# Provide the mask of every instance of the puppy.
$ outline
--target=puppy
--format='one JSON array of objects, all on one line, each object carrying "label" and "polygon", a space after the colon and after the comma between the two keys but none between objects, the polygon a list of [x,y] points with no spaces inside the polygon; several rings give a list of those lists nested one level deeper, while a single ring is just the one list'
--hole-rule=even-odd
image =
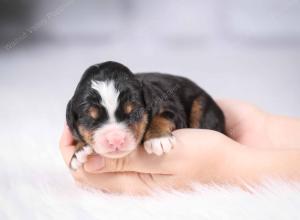
[{"label": "puppy", "polygon": [[81,167],[86,160],[88,155],[94,152],[109,158],[120,158],[125,156],[134,150],[143,142],[145,150],[150,154],[152,153],[159,156],[170,151],[176,141],[172,135],[172,130],[183,128],[198,128],[211,129],[224,133],[224,116],[221,110],[210,96],[193,82],[183,77],[157,73],[146,73],[134,74],[125,66],[116,62],[107,62],[95,65],[88,68],[83,75],[77,87],[74,95],[68,103],[66,116],[68,125],[76,141],[78,142],[77,149],[70,162],[70,168],[76,170]]}]

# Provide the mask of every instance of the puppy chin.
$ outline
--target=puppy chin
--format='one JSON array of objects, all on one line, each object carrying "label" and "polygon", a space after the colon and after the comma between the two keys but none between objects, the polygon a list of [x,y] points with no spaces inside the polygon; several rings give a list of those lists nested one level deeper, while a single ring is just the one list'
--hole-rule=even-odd
[{"label": "puppy chin", "polygon": [[125,157],[133,151],[133,150],[129,151],[118,151],[106,153],[102,154],[102,156],[107,158],[116,159]]},{"label": "puppy chin", "polygon": [[98,148],[100,147],[93,147],[95,152],[102,156],[107,158],[116,159],[125,157],[135,150],[137,148],[135,147],[131,147],[130,149],[126,150],[108,151],[106,150],[102,147]]}]

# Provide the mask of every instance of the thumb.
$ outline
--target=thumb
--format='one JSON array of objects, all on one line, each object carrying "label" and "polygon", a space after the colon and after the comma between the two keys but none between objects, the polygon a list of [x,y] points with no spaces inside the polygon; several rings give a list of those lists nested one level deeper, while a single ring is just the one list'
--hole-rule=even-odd
[{"label": "thumb", "polygon": [[139,146],[137,149],[126,157],[117,159],[104,158],[99,155],[94,155],[90,157],[87,161],[84,166],[85,171],[92,173],[97,173],[120,172],[134,172],[141,173],[162,174],[166,174],[164,175],[172,174],[171,170],[167,168],[166,157],[169,157],[169,155],[164,155],[159,157],[155,155],[151,154],[151,155],[147,154],[144,149],[143,146]]},{"label": "thumb", "polygon": [[72,135],[70,130],[68,126],[65,124],[62,135],[59,142],[59,147],[64,160],[67,165],[68,165],[76,149],[75,144],[75,142]]}]

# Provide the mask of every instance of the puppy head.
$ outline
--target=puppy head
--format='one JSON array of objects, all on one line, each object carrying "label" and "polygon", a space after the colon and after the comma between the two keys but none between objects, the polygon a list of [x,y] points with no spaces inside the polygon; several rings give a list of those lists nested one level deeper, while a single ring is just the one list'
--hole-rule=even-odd
[{"label": "puppy head", "polygon": [[148,115],[146,111],[145,104],[143,99],[142,88],[139,81],[137,80],[129,69],[121,64],[114,62],[106,62],[101,64],[93,66],[86,70],[77,87],[74,95],[68,104],[67,109],[67,123],[76,139],[85,143],[93,147],[96,152],[106,157],[115,158],[119,158],[125,156],[135,149],[142,140],[147,124]]}]

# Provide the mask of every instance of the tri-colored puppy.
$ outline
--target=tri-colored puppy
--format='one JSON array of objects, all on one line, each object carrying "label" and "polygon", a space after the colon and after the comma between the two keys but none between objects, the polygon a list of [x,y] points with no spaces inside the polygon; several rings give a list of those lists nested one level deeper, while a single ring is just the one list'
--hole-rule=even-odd
[{"label": "tri-colored puppy", "polygon": [[78,142],[78,148],[71,161],[70,168],[76,170],[85,162],[88,155],[95,152],[105,157],[114,158],[120,158],[125,156],[134,150],[143,142],[145,150],[149,153],[153,153],[159,156],[170,151],[175,140],[172,134],[172,130],[183,128],[202,128],[215,130],[224,133],[224,116],[221,110],[210,96],[193,82],[185,78],[166,74],[154,73],[147,73],[133,74],[128,68],[121,64],[116,62],[105,62],[90,67],[86,70],[77,87],[74,95],[69,102],[67,108],[67,123],[71,130],[74,137]]}]

